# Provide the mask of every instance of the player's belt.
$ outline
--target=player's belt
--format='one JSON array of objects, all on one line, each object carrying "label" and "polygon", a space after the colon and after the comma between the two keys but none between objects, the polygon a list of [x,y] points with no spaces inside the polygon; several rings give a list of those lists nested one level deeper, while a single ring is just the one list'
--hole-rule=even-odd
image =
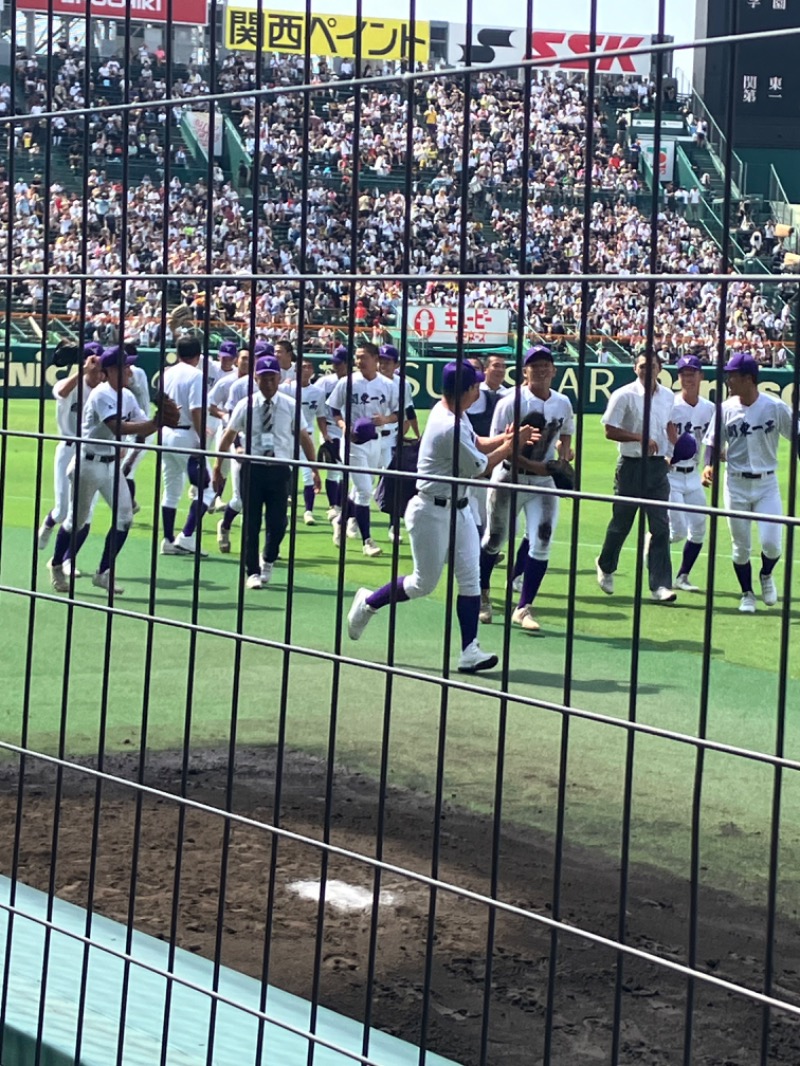
[{"label": "player's belt", "polygon": [[776,471],[767,471],[762,473],[729,471],[734,476],[749,480],[759,480],[773,475]]},{"label": "player's belt", "polygon": [[61,442],[65,447],[69,448],[73,447],[73,446],[75,442],[73,441],[63,441]]},{"label": "player's belt", "polygon": [[380,432],[380,436],[385,437],[387,437],[392,435],[392,430],[381,430]]},{"label": "player's belt", "polygon": [[114,454],[106,456],[102,456],[86,452],[83,457],[88,461],[94,461],[105,464],[112,463],[116,457]]},{"label": "player's belt", "polygon": [[677,466],[673,468],[675,472],[686,474],[690,474],[695,472],[697,468],[694,466]]},{"label": "player's belt", "polygon": [[178,425],[174,428],[180,430],[188,430],[192,428],[192,426],[190,425]]},{"label": "player's belt", "polygon": [[[451,499],[447,497],[434,497],[433,500],[435,506],[442,507],[448,507],[451,503]],[[468,498],[465,497],[457,500],[454,506],[458,509],[464,509],[468,504]]]}]

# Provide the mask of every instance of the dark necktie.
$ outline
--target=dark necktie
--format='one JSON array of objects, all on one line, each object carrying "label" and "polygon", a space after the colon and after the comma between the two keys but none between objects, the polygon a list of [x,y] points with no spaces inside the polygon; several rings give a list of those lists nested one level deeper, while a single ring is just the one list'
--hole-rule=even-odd
[{"label": "dark necktie", "polygon": [[[273,412],[271,400],[265,400],[262,409],[262,434],[272,434],[273,428]],[[264,452],[265,456],[274,456],[274,446],[272,447],[265,447]]]}]

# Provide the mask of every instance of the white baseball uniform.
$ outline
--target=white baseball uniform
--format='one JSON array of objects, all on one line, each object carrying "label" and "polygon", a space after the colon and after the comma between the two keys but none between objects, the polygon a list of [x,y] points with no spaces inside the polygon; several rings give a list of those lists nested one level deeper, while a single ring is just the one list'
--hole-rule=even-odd
[{"label": "white baseball uniform", "polygon": [[[342,432],[338,425],[332,417],[328,409],[327,402],[334,388],[340,380],[344,380],[332,372],[318,379],[315,384],[323,390],[324,401],[318,412],[318,416],[325,418],[327,435],[334,448],[338,448],[338,452],[340,460],[344,459],[341,443],[342,439]],[[325,474],[326,479],[335,482],[341,481],[341,472],[337,470],[327,470]]]},{"label": "white baseball uniform", "polygon": [[451,485],[428,480],[430,476],[457,476],[470,479],[480,477],[487,468],[487,457],[478,450],[475,431],[465,413],[460,416],[458,454],[454,455],[456,422],[454,414],[440,401],[432,409],[421,439],[418,460],[417,495],[410,501],[405,514],[405,521],[409,534],[414,566],[412,576],[404,578],[403,589],[410,599],[430,594],[438,584],[447,558],[451,558],[459,594],[465,596],[480,596],[479,558],[480,544],[476,522],[464,486],[457,490],[455,537],[452,545],[450,540],[453,491]]},{"label": "white baseball uniform", "polygon": [[[300,388],[301,418],[301,428],[305,428],[313,439],[317,415],[323,411],[326,399],[324,391],[316,382]],[[279,386],[279,391],[296,401],[298,382],[294,379],[286,381]],[[313,485],[313,476],[311,468],[303,466],[301,470],[304,485]]]},{"label": "white baseball uniform", "polygon": [[[162,442],[166,448],[195,449],[202,446],[192,420],[191,412],[203,406],[203,390],[204,382],[202,370],[180,359],[176,364],[168,367],[163,374],[163,392],[173,400],[180,409],[179,422],[177,428],[164,428],[162,435]],[[186,484],[188,455],[184,452],[176,453],[165,451],[162,455],[163,484],[162,507],[177,509]],[[203,460],[206,464],[208,475],[208,484],[203,493],[203,502],[209,508],[213,503],[215,494],[211,484],[211,473],[207,459]]]},{"label": "white baseball uniform", "polygon": [[[221,410],[226,410],[231,388],[238,378],[238,371],[234,369],[218,377],[208,394],[208,406],[214,405]],[[208,424],[215,427],[214,451],[219,451],[221,439],[226,429],[227,419],[217,419],[209,413],[208,418]],[[224,460],[222,464],[222,476],[228,478],[229,472],[230,460]]]},{"label": "white baseball uniform", "polygon": [[[368,380],[358,371],[352,375],[352,392],[349,413],[346,412],[348,379],[346,377],[339,380],[328,398],[327,405],[331,413],[337,411],[353,426],[358,419],[396,413],[398,409],[397,390],[393,383],[378,374],[374,379]],[[350,443],[349,462],[352,467],[377,468],[381,467],[381,447],[379,438],[362,444]],[[350,497],[356,505],[369,506],[373,493],[373,474],[359,473],[357,469],[350,471]]]},{"label": "white baseball uniform", "polygon": [[[559,514],[559,497],[550,494],[520,493],[492,487],[487,494],[487,521],[484,537],[484,547],[491,535],[498,537],[503,545],[508,539],[512,506],[517,514],[524,508],[530,557],[540,560],[548,561]],[[541,461],[546,462],[556,458],[558,441],[562,435],[573,435],[574,427],[572,405],[567,397],[552,390],[546,400],[536,397],[527,386],[522,386],[520,393],[519,419],[533,412],[539,412],[545,420],[548,443],[547,449]],[[498,435],[514,422],[516,396],[512,391],[497,403],[493,416],[490,435]],[[552,476],[518,472],[516,484],[553,489],[555,485]],[[491,480],[495,484],[506,480],[511,463],[507,461],[493,469]]]},{"label": "white baseball uniform", "polygon": [[[779,436],[792,439],[792,411],[784,402],[760,391],[753,405],[745,406],[739,397],[731,396],[721,405],[721,430],[717,434],[716,419],[712,421],[703,443],[715,447],[718,442],[726,451],[726,473],[724,491],[725,508],[764,514],[781,514],[783,508],[776,474]],[[744,564],[749,561],[751,552],[751,520],[730,518],[728,522],[731,534],[734,564]],[[781,555],[782,529],[778,523],[757,522],[762,553],[768,558],[775,559]]]},{"label": "white baseball uniform", "polygon": [[[54,459],[54,493],[55,503],[50,515],[53,523],[57,524],[65,521],[70,509],[70,478],[68,472],[75,453],[75,441],[64,439],[57,444]],[[59,433],[64,438],[74,438],[79,436],[78,421],[78,405],[79,389],[83,387],[84,401],[84,408],[92,390],[78,384],[67,396],[62,396],[59,390],[62,383],[57,383],[53,389],[53,395],[56,402],[56,420]]]},{"label": "white baseball uniform", "polygon": [[397,441],[400,428],[405,420],[405,412],[407,408],[413,407],[413,395],[410,381],[406,378],[404,393],[404,402],[400,406],[400,375],[398,371],[391,377],[384,378],[391,383],[395,390],[397,396],[398,410],[400,421],[394,424],[383,426],[378,429],[379,439],[381,444],[382,466],[388,468],[397,445]]},{"label": "white baseball uniform", "polygon": [[[495,409],[501,398],[508,394],[510,388],[502,385],[496,390],[490,390],[486,383],[482,382],[479,387],[479,394],[477,400],[467,409],[466,413],[478,437],[486,437],[490,436],[492,422]],[[487,501],[489,482],[469,487],[468,495],[478,527],[482,530],[486,528],[487,520]]]},{"label": "white baseball uniform", "polygon": [[[129,384],[127,388],[132,392],[141,410],[146,411],[150,410],[150,388],[146,372],[140,367],[134,364],[130,368],[131,375]],[[144,450],[138,448],[131,463],[127,476],[132,477],[135,470],[148,453]],[[146,439],[150,441],[155,440],[156,435],[154,434]],[[135,438],[128,437],[127,440],[134,442]]]},{"label": "white baseball uniform", "polygon": [[[672,419],[679,436],[690,432],[697,440],[698,452],[693,458],[679,462],[669,467],[670,502],[699,506],[706,505],[706,495],[701,483],[701,475],[698,463],[700,448],[715,414],[715,405],[701,396],[693,407],[679,396],[675,400]],[[670,541],[674,543],[687,539],[694,544],[703,544],[706,531],[706,514],[669,510]]]},{"label": "white baseball uniform", "polygon": [[[117,393],[107,381],[91,391],[83,412],[81,458],[77,489],[77,502],[75,510],[75,526],[79,531],[89,520],[96,494],[100,494],[116,514],[116,528],[121,531],[129,529],[133,519],[132,503],[128,486],[119,466],[119,450],[110,444],[118,439],[105,422],[119,414],[123,422],[146,422],[149,416],[141,410],[133,394],[126,388]],[[70,507],[62,528],[68,532],[72,530],[73,513]],[[74,459],[69,469],[74,480],[75,468]]]}]

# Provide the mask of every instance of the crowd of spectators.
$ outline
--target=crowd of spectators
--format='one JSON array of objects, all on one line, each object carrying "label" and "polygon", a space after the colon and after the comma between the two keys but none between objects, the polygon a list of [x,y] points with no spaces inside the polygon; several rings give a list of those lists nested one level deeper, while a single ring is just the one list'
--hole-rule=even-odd
[{"label": "crowd of spectators", "polygon": [[[357,326],[377,331],[398,323],[404,288],[391,274],[420,275],[407,292],[411,303],[457,305],[458,284],[424,277],[465,272],[509,277],[467,285],[466,304],[509,310],[511,326],[561,342],[580,331],[582,284],[547,282],[546,274],[581,274],[587,226],[590,274],[619,275],[620,280],[589,285],[588,332],[622,351],[637,352],[646,333],[653,298],[655,340],[668,359],[691,349],[711,359],[720,322],[719,288],[701,279],[719,268],[719,249],[684,200],[666,192],[659,201],[655,252],[649,198],[642,184],[637,146],[615,128],[599,100],[589,114],[583,81],[575,74],[536,72],[528,101],[520,82],[502,72],[478,75],[465,100],[463,80],[446,71],[417,84],[414,90],[383,80],[361,94],[359,103],[324,60],[316,61],[306,134],[303,97],[289,90],[303,79],[302,61],[276,57],[259,75],[252,57],[232,52],[218,67],[217,88],[239,95],[228,108],[251,163],[244,178],[215,166],[211,180],[186,180],[184,143],[176,131],[185,107],[201,107],[210,88],[200,67],[191,64],[174,73],[168,88],[187,103],[168,109],[162,104],[168,85],[164,54],[141,48],[134,55],[127,87],[122,66],[112,59],[86,69],[83,54],[64,45],[55,50],[48,69],[22,54],[17,62],[17,84],[27,103],[30,151],[48,132],[35,116],[47,107],[64,111],[52,124],[52,140],[81,172],[87,136],[90,167],[81,195],[53,181],[48,195],[40,178],[17,179],[12,190],[0,173],[0,218],[7,234],[11,218],[16,302],[27,311],[61,313],[72,328],[86,318],[89,332],[104,340],[116,337],[122,308],[128,333],[140,343],[161,343],[167,305],[182,301],[239,331],[249,330],[254,295],[257,329],[265,336],[296,335],[301,312],[321,346],[334,339],[333,325],[347,323],[353,287],[336,277],[353,271],[366,277],[355,289]],[[790,329],[787,313],[743,279],[730,285],[727,320],[730,333],[771,359]],[[630,274],[649,271],[653,261],[657,274],[697,274],[697,282],[647,284],[625,281]],[[123,186],[120,160],[124,154],[153,171]],[[642,101],[650,87],[622,81],[613,92]],[[257,100],[251,95],[258,84],[285,86],[287,91]],[[110,105],[113,110],[80,115],[88,82],[93,106]],[[762,227],[765,253],[775,249],[774,230]],[[112,107],[126,98],[143,106],[126,113]],[[47,270],[53,279],[48,286],[24,276]],[[0,87],[0,109],[10,101],[10,87]],[[293,278],[302,270],[315,277],[303,286]],[[172,276],[166,285],[147,277],[162,272]],[[196,277],[205,273],[221,280],[206,285]],[[360,162],[357,187],[353,178],[355,152]],[[166,146],[173,148],[165,184]],[[86,271],[87,284],[69,277]],[[138,275],[122,285],[120,273]],[[593,194],[584,208],[587,180]],[[243,276],[258,273],[255,287]]]}]

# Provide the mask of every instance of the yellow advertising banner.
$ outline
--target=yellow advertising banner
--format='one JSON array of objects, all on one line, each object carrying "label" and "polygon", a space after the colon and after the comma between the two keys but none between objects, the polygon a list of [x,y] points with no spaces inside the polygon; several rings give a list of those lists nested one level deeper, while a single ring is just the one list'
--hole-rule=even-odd
[{"label": "yellow advertising banner", "polygon": [[[361,61],[408,60],[411,52],[412,30],[410,21],[385,18],[360,18]],[[359,32],[357,17],[350,15],[312,14],[310,20],[310,55],[356,58]],[[262,10],[263,21],[261,43],[262,51],[299,55],[305,55],[307,22],[305,13]],[[225,44],[228,49],[254,51],[258,48],[258,10],[228,5],[226,9],[225,28]],[[427,62],[430,52],[430,26],[428,21],[416,21],[413,28],[414,61]]]}]

